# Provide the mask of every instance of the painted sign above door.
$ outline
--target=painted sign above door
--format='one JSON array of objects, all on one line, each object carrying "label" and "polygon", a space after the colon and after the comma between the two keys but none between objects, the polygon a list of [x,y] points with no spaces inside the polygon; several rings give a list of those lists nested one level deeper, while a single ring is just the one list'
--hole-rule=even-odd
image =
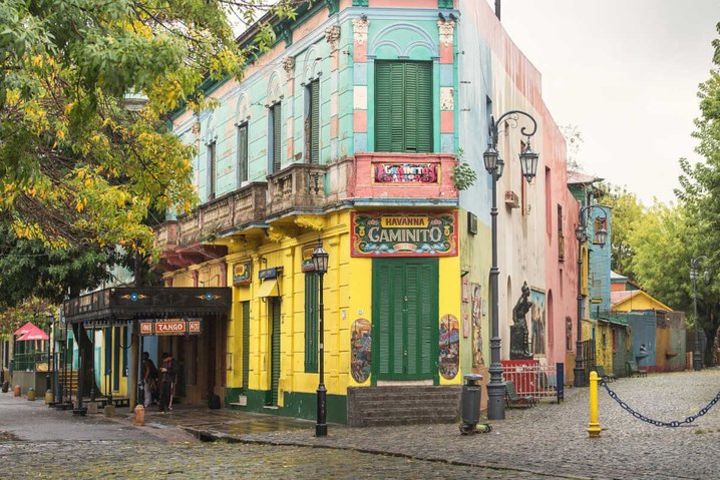
[{"label": "painted sign above door", "polygon": [[233,284],[236,286],[246,286],[252,284],[252,261],[246,261],[234,265],[233,270]]},{"label": "painted sign above door", "polygon": [[164,336],[185,335],[197,335],[201,333],[201,319],[166,319],[168,320],[148,321],[144,321],[140,322],[140,334],[143,336],[160,335]]},{"label": "painted sign above door", "polygon": [[409,213],[364,213],[352,212],[352,257],[385,257],[394,256],[413,257],[436,256],[457,256],[457,213],[429,213],[425,214]]}]

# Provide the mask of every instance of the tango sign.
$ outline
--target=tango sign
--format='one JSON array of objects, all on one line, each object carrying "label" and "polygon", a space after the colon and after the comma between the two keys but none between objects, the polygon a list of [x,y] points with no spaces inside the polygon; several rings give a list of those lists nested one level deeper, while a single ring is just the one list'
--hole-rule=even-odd
[{"label": "tango sign", "polygon": [[196,335],[201,333],[201,319],[171,319],[169,320],[147,321],[140,322],[140,334],[144,336],[158,335],[165,336],[190,335]]},{"label": "tango sign", "polygon": [[457,218],[455,213],[402,214],[352,213],[352,255],[356,257],[400,256],[412,257],[433,256],[457,256]]}]

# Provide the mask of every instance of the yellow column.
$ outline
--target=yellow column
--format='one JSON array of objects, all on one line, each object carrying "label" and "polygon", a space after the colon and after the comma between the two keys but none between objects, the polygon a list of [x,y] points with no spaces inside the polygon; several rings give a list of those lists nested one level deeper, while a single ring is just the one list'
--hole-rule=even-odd
[{"label": "yellow column", "polygon": [[601,431],[601,427],[599,423],[598,392],[598,384],[599,378],[596,371],[592,371],[590,374],[589,389],[589,414],[590,418],[587,430],[591,438],[596,438],[600,436]]}]

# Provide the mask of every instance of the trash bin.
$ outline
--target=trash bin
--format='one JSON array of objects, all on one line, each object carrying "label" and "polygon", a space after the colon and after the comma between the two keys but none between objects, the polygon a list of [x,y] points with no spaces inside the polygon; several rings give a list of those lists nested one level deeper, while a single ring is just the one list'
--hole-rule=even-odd
[{"label": "trash bin", "polygon": [[461,409],[462,423],[460,427],[461,433],[466,434],[474,430],[480,419],[481,386],[478,382],[482,381],[483,377],[479,374],[468,374],[464,376],[465,383],[462,388],[461,397]]}]

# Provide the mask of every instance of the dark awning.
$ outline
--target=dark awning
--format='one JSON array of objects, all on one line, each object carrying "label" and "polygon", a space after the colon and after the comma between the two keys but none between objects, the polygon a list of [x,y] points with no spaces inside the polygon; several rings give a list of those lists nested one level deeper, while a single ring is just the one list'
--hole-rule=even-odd
[{"label": "dark awning", "polygon": [[116,321],[121,320],[214,316],[229,315],[231,304],[231,289],[226,287],[191,288],[185,287],[145,287],[141,288],[123,287],[106,289],[80,296],[62,303],[66,323],[75,323],[98,320]]}]

